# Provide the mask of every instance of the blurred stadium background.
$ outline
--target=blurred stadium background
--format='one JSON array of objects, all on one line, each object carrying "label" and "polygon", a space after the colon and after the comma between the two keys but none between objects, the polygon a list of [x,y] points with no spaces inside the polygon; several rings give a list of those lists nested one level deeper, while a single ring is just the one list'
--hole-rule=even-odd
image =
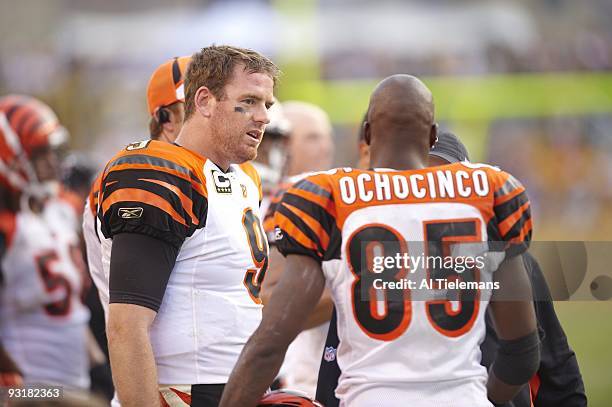
[{"label": "blurred stadium background", "polygon": [[[468,144],[473,160],[495,163],[525,182],[534,206],[535,240],[612,240],[612,14],[612,3],[608,0],[542,0],[538,1],[434,0],[407,1],[393,0],[262,0],[256,1],[156,0],[24,0],[0,2],[0,94],[19,92],[34,95],[50,104],[71,133],[71,147],[100,165],[125,143],[148,138],[145,85],[154,68],[169,57],[189,54],[209,43],[241,45],[259,50],[278,62],[285,73],[278,89],[279,100],[300,99],[319,104],[330,114],[334,125],[336,145],[336,165],[352,165],[356,158],[356,132],[375,82],[391,73],[409,73],[421,76],[434,92],[440,124],[460,136]],[[612,355],[608,342],[612,334],[612,302],[558,302],[557,307],[571,344],[578,355],[592,407],[612,406],[610,371]]]}]

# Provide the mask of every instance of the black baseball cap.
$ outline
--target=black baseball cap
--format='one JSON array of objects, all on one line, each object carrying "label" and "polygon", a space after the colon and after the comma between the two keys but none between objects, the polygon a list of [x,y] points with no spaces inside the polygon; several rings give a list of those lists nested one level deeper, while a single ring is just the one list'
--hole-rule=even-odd
[{"label": "black baseball cap", "polygon": [[438,133],[436,143],[430,151],[429,154],[442,158],[450,163],[454,163],[464,161],[469,161],[467,149],[457,136],[450,132],[445,131]]}]

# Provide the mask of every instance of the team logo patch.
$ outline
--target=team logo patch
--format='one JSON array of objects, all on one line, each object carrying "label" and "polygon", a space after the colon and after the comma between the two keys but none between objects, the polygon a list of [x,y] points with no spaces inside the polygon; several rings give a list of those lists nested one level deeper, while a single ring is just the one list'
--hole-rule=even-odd
[{"label": "team logo patch", "polygon": [[126,145],[126,150],[129,151],[137,150],[146,148],[150,142],[152,140],[148,139],[150,140],[145,140],[137,142],[132,143],[127,146]]},{"label": "team logo patch", "polygon": [[214,182],[217,193],[224,194],[232,194],[231,182],[229,178],[222,173],[218,171],[212,170],[213,179],[213,183]]},{"label": "team logo patch", "polygon": [[136,219],[141,217],[143,213],[143,208],[141,207],[138,207],[134,208],[119,208],[118,212],[119,216],[123,219]]},{"label": "team logo patch", "polygon": [[329,346],[330,347],[325,347],[324,358],[325,361],[329,362],[333,362],[336,358],[336,348]]},{"label": "team logo patch", "polygon": [[283,235],[281,230],[279,227],[275,227],[274,232],[274,240],[277,241],[281,240],[283,237]]}]

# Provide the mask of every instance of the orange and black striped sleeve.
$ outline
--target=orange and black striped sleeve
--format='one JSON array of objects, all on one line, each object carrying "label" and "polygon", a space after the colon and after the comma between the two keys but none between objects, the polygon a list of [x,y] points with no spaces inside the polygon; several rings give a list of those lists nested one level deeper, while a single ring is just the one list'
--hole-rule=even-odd
[{"label": "orange and black striped sleeve", "polygon": [[197,176],[186,160],[177,159],[177,154],[162,154],[158,151],[146,148],[130,153],[121,153],[107,164],[100,185],[97,216],[101,223],[101,231],[107,239],[121,233],[134,233],[146,235],[162,240],[177,248],[181,246],[185,238],[192,235],[197,229],[205,226],[208,206],[205,182]]},{"label": "orange and black striped sleeve", "polygon": [[268,242],[270,246],[276,246],[276,235],[275,231],[276,227],[275,218],[275,213],[282,198],[284,194],[291,185],[292,184],[286,183],[280,185],[271,192],[270,197],[270,202],[268,206],[264,215],[263,222],[263,227],[266,234],[268,238]]},{"label": "orange and black striped sleeve", "polygon": [[274,218],[278,230],[276,244],[280,252],[285,256],[292,254],[307,255],[320,262],[340,258],[341,233],[337,226],[333,196],[328,176],[321,174],[306,178],[296,183],[285,192],[276,208]]},{"label": "orange and black striped sleeve", "polygon": [[493,174],[493,209],[494,215],[489,228],[489,239],[500,243],[499,246],[504,248],[508,257],[511,257],[525,252],[528,248],[530,244],[532,233],[532,227],[531,206],[525,189],[521,183],[509,173],[500,171]]},{"label": "orange and black striped sleeve", "polygon": [[97,211],[99,194],[100,188],[101,178],[104,173],[100,173],[96,178],[92,184],[90,191],[87,198],[89,204],[89,208],[94,217]]}]

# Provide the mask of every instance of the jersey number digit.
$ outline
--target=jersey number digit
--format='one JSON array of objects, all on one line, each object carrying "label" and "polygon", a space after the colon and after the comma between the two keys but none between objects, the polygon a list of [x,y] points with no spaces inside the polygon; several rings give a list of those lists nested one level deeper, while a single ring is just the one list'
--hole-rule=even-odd
[{"label": "jersey number digit", "polygon": [[268,267],[268,245],[260,221],[251,208],[247,208],[244,213],[242,221],[246,234],[255,268],[247,270],[244,279],[244,284],[247,289],[250,296],[256,304],[262,304],[259,296],[263,280]]},{"label": "jersey number digit", "polygon": [[[429,301],[425,304],[428,318],[434,328],[445,336],[454,337],[461,336],[472,328],[478,313],[479,305],[479,290],[460,290],[457,309],[453,309],[452,301]],[[480,240],[478,219],[468,219],[464,220],[425,222],[426,241],[427,241],[426,255],[440,257],[450,256],[450,246],[444,242],[454,243],[459,242],[474,242]],[[461,273],[456,273],[453,269],[443,268],[427,270],[427,278],[450,280],[454,277],[463,281],[478,281],[479,277],[478,269],[467,268]]]},{"label": "jersey number digit", "polygon": [[36,263],[38,267],[38,271],[41,276],[44,283],[46,292],[50,294],[61,290],[65,293],[64,298],[48,304],[44,308],[46,313],[51,316],[56,317],[66,316],[69,313],[71,305],[71,297],[72,289],[68,280],[64,277],[52,271],[51,269],[54,263],[58,261],[58,255],[53,251],[48,251],[36,257]]},{"label": "jersey number digit", "polygon": [[[373,289],[373,279],[382,277],[385,281],[400,280],[406,275],[406,269],[386,268],[382,273],[374,273],[370,268],[374,256],[388,256],[392,254],[385,251],[396,253],[406,252],[406,244],[399,233],[387,225],[367,225],[353,233],[347,244],[350,270],[356,276],[352,286],[353,308],[353,313],[362,330],[371,337],[376,339],[390,341],[398,337],[407,329],[411,319],[411,304],[408,290],[403,292],[403,301],[388,301],[384,291]],[[366,300],[360,301],[363,285],[370,288]],[[365,250],[365,264],[362,264],[362,254]]]},{"label": "jersey number digit", "polygon": [[[408,270],[394,267],[384,268],[382,272],[376,274],[372,269],[373,257],[395,257],[397,253],[402,257],[409,252],[407,245],[399,232],[387,225],[377,224],[370,224],[362,227],[352,234],[347,244],[349,268],[355,277],[351,292],[354,317],[363,332],[374,339],[392,341],[404,333],[409,327],[412,316],[412,310],[409,289],[403,290],[403,299],[390,300],[384,290],[375,290],[373,282],[378,277],[384,281],[399,281],[407,275]],[[454,310],[451,302],[446,300],[428,301],[426,305],[427,317],[434,329],[446,336],[455,337],[462,335],[471,329],[478,313],[478,305],[479,294],[477,290],[461,290],[458,309]],[[449,243],[480,241],[480,227],[478,219],[448,220],[438,222],[425,222],[426,256],[450,256]],[[427,269],[427,278],[448,278],[452,275],[458,276],[452,269]],[[467,269],[460,275],[463,281],[478,281],[478,269]],[[366,293],[361,291],[364,284],[372,288]]]}]

